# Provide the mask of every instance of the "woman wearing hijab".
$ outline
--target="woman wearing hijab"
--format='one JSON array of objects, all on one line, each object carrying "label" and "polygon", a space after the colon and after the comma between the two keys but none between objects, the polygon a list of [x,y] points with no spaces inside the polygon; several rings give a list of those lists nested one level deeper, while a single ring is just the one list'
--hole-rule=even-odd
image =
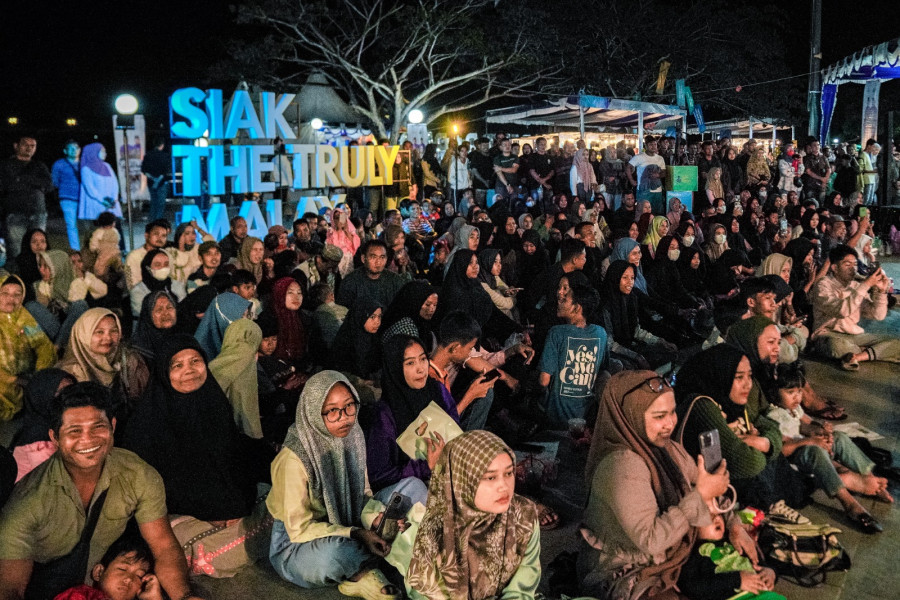
[{"label": "woman wearing hijab", "polygon": [[183,334],[171,336],[168,344],[159,353],[150,387],[122,431],[122,446],[134,452],[158,471],[164,482],[168,509],[171,514],[190,515],[200,520],[222,525],[250,514],[256,498],[256,481],[266,474],[253,471],[255,452],[236,427],[229,402],[219,385],[209,373],[206,357],[196,339]]},{"label": "woman wearing hijab", "polygon": [[718,431],[723,458],[727,461],[732,483],[742,504],[755,506],[782,519],[800,523],[804,518],[784,504],[799,505],[807,495],[803,483],[781,454],[782,438],[777,423],[765,416],[769,406],[753,373],[751,356],[759,356],[756,348],[750,354],[731,344],[720,344],[696,354],[679,370],[676,388],[679,424],[674,437],[694,458],[700,454],[699,434],[714,429]]},{"label": "woman wearing hijab", "polygon": [[475,318],[481,326],[484,340],[505,341],[512,333],[522,331],[519,325],[496,307],[479,280],[480,267],[476,253],[469,250],[461,250],[457,254],[446,276],[442,290],[441,316],[452,310],[462,310]]},{"label": "woman wearing hijab", "polygon": [[93,143],[84,147],[81,153],[80,166],[80,179],[81,183],[78,213],[78,220],[95,220],[101,213],[111,212],[118,218],[122,218],[122,212],[119,200],[119,187],[118,180],[109,164],[104,161],[107,155],[103,145],[99,143]]},{"label": "woman wearing hijab", "polygon": [[283,277],[275,282],[271,299],[264,312],[274,313],[278,324],[278,341],[274,356],[299,370],[303,366],[307,351],[309,326],[301,311],[303,296],[302,289],[299,283],[291,277]]},{"label": "woman wearing hijab", "polygon": [[265,251],[265,247],[262,240],[256,237],[248,236],[241,243],[237,256],[231,262],[236,269],[241,269],[249,271],[256,280],[258,286],[266,275],[264,265]]},{"label": "woman wearing hijab", "polygon": [[650,368],[664,364],[674,359],[677,347],[641,328],[639,320],[640,310],[639,294],[633,292],[636,268],[633,264],[622,260],[611,263],[604,281],[604,291],[602,307],[600,313],[602,326],[610,335],[610,350],[612,357],[624,363],[627,368]]},{"label": "woman wearing hijab", "polygon": [[424,497],[427,492],[420,481],[407,479],[387,490],[373,496],[367,477],[365,438],[356,420],[359,407],[359,396],[348,380],[338,372],[325,370],[311,377],[305,386],[296,410],[296,421],[288,430],[283,447],[271,465],[272,489],[265,502],[274,520],[269,553],[270,563],[282,578],[303,588],[316,588],[337,584],[341,594],[375,600],[389,600],[402,597],[399,592],[372,563],[390,551],[390,544],[371,530],[372,522],[395,490],[409,497]]},{"label": "woman wearing hijab", "polygon": [[486,431],[471,431],[447,443],[430,482],[427,509],[416,533],[412,559],[405,579],[410,599],[456,599],[487,600],[493,598],[533,598],[540,580],[540,532],[537,509],[532,501],[515,494],[515,454],[499,437]]},{"label": "woman wearing hijab", "polygon": [[334,340],[332,362],[337,370],[363,380],[367,380],[370,387],[382,365],[381,346],[378,334],[382,326],[384,309],[377,301],[366,296],[356,302],[339,329]]},{"label": "woman wearing hijab", "polygon": [[812,315],[812,305],[808,295],[817,281],[828,274],[826,269],[817,270],[815,263],[815,246],[809,239],[801,237],[789,241],[784,249],[784,254],[792,259],[792,269],[789,283],[794,292],[792,303],[798,315]]},{"label": "woman wearing hijab", "polygon": [[647,232],[642,241],[642,251],[644,254],[644,261],[646,266],[650,265],[656,256],[656,249],[659,242],[663,237],[668,235],[670,228],[669,222],[666,217],[658,216],[654,216],[651,221]]},{"label": "woman wearing hijab", "polygon": [[262,340],[262,332],[259,325],[249,319],[239,319],[226,328],[221,351],[215,359],[209,362],[209,371],[219,385],[231,405],[234,421],[240,431],[249,438],[258,439],[263,438],[263,430],[260,417],[259,386],[257,375],[257,356]]},{"label": "woman wearing hijab", "polygon": [[757,186],[763,184],[767,184],[771,176],[770,169],[766,157],[766,149],[760,146],[751,156],[747,162],[746,173],[746,185],[749,187]]},{"label": "woman wearing hijab", "polygon": [[220,352],[226,330],[230,324],[239,319],[247,317],[251,308],[251,303],[233,292],[225,292],[215,296],[206,309],[194,335],[207,356],[217,357]]},{"label": "woman wearing hijab", "polygon": [[[586,475],[590,490],[581,530],[583,541],[577,567],[583,594],[616,600],[654,598],[674,598],[681,568],[688,559],[698,535],[697,529],[712,523],[708,504],[727,490],[729,479],[724,462],[712,475],[705,470],[701,458],[696,465],[683,447],[670,438],[677,423],[674,394],[666,381],[653,371],[626,371],[612,376],[604,389],[587,463]],[[755,545],[739,526],[729,528],[731,543],[743,554]]]},{"label": "woman wearing hijab", "polygon": [[480,243],[480,233],[477,227],[465,224],[460,226],[454,238],[454,244],[448,257],[444,271],[445,277],[449,271],[455,257],[456,253],[463,249],[467,249],[474,252],[478,251]]},{"label": "woman wearing hijab", "polygon": [[167,337],[176,331],[177,321],[177,299],[164,289],[152,292],[143,299],[140,315],[136,327],[136,331],[131,340],[131,345],[148,361],[154,360],[158,349],[164,344]]},{"label": "woman wearing hijab", "polygon": [[713,309],[713,301],[707,285],[703,260],[704,256],[700,250],[690,246],[683,246],[677,262],[677,267],[682,285],[689,294],[697,299],[708,309]]},{"label": "woman wearing hijab", "polygon": [[510,289],[500,276],[503,265],[500,251],[495,249],[486,249],[479,251],[478,256],[479,269],[478,278],[483,289],[489,296],[495,308],[511,319],[515,320],[515,291]]},{"label": "woman wearing hijab", "polygon": [[729,247],[727,239],[727,230],[724,225],[713,221],[709,228],[706,237],[706,242],[703,248],[707,258],[711,264],[715,263]]},{"label": "woman wearing hijab", "polygon": [[579,198],[582,202],[586,202],[593,196],[593,190],[597,183],[596,175],[589,159],[588,149],[582,148],[575,153],[569,175],[570,189],[573,196]]},{"label": "woman wearing hijab", "polygon": [[111,389],[117,404],[116,417],[122,425],[144,393],[150,378],[150,372],[146,363],[139,353],[129,348],[123,343],[120,322],[116,314],[105,308],[92,308],[83,313],[75,323],[63,358],[56,366],[73,375],[78,382],[93,381]]},{"label": "woman wearing hijab", "polygon": [[170,260],[168,255],[163,249],[153,249],[146,253],[140,264],[141,274],[141,281],[129,291],[132,314],[139,315],[144,297],[152,292],[165,290],[180,301],[186,297],[187,293],[184,283],[171,278]]},{"label": "woman wearing hijab", "polygon": [[423,344],[427,352],[431,352],[436,344],[436,335],[434,331],[438,324],[434,322],[439,300],[438,289],[427,282],[415,280],[403,286],[385,311],[382,319],[381,332],[382,342],[385,343],[395,335],[402,334],[419,339]]},{"label": "woman wearing hijab", "polygon": [[0,422],[10,420],[22,408],[23,388],[26,382],[35,372],[52,366],[56,360],[56,349],[30,313],[24,307],[25,285],[17,275],[8,275],[0,284]]},{"label": "woman wearing hijab", "polygon": [[724,199],[725,193],[721,167],[713,167],[708,170],[706,181],[706,185],[705,189],[706,193],[707,206],[716,206],[716,200]]},{"label": "woman wearing hijab", "polygon": [[691,295],[683,286],[678,268],[678,261],[682,252],[680,243],[676,237],[671,235],[666,235],[659,240],[655,253],[655,258],[647,274],[648,287],[652,295],[656,298],[657,302],[668,304],[671,311],[685,315],[685,311],[694,311],[702,309],[704,305],[699,299]]},{"label": "woman wearing hijab", "polygon": [[516,279],[517,283],[526,284],[535,280],[541,272],[547,269],[550,265],[549,257],[540,236],[536,230],[532,229],[527,229],[522,235],[522,245],[520,250],[516,259]]},{"label": "woman wearing hijab", "polygon": [[449,391],[436,380],[429,376],[429,361],[421,342],[409,336],[399,335],[392,338],[385,344],[382,377],[382,401],[377,406],[375,420],[367,434],[368,471],[373,488],[379,490],[408,477],[415,477],[427,482],[444,442],[429,447],[427,459],[411,459],[400,450],[396,440],[431,402],[443,409],[455,422],[459,422],[456,404]]},{"label": "woman wearing hijab", "polygon": [[38,254],[38,261],[41,280],[34,284],[34,301],[26,302],[25,306],[38,322],[57,347],[63,347],[67,344],[72,326],[77,318],[89,307],[84,300],[69,302],[69,289],[75,277],[71,260],[67,252],[59,250],[48,250]]}]

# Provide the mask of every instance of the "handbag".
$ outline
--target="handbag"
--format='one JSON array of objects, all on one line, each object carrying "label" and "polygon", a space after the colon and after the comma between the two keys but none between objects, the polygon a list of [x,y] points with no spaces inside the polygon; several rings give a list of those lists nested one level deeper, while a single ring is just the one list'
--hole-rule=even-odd
[{"label": "handbag", "polygon": [[847,571],[851,565],[851,558],[835,536],[842,531],[829,525],[803,524],[777,524],[769,522],[763,525],[759,538],[759,544],[766,558],[766,563],[779,575],[787,578],[804,587],[816,587],[825,583],[828,571]]}]

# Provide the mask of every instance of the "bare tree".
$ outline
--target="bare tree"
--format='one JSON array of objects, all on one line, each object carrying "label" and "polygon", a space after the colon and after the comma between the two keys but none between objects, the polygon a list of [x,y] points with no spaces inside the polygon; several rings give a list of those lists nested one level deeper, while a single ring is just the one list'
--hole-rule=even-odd
[{"label": "bare tree", "polygon": [[378,135],[396,141],[413,108],[422,110],[428,123],[455,112],[471,109],[501,97],[522,97],[543,88],[561,70],[542,57],[538,40],[527,35],[527,29],[511,27],[510,13],[493,0],[257,0],[238,8],[238,22],[261,28],[257,43],[239,45],[232,54],[240,64],[253,65],[241,75],[253,83],[286,85],[301,83],[311,71],[320,69]]}]

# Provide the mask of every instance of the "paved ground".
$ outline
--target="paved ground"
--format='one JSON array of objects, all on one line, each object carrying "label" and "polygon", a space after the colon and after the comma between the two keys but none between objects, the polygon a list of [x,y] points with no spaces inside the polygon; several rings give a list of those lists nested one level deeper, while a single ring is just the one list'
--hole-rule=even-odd
[{"label": "paved ground", "polygon": [[[817,493],[814,503],[802,511],[815,522],[833,524],[844,529],[840,539],[852,557],[854,567],[849,572],[829,574],[827,584],[816,589],[806,589],[781,581],[775,589],[791,600],[894,599],[898,595],[895,590],[900,581],[895,553],[900,541],[900,512],[896,504],[888,505],[868,499],[860,500],[885,526],[886,532],[876,536],[868,536],[855,532],[843,517],[839,504]],[[895,408],[900,404],[900,367],[883,363],[863,363],[858,373],[846,373],[830,363],[808,362],[808,371],[817,391],[826,397],[837,400],[847,408],[851,421],[856,421],[886,436],[875,444],[888,449],[899,459],[900,421]],[[545,567],[541,590],[547,592],[547,582],[552,572],[546,567],[559,553],[577,548],[577,526],[585,499],[582,474],[586,451],[573,449],[565,435],[549,433],[546,438],[560,440],[560,477],[545,493],[545,500],[559,511],[566,523],[560,529],[542,534],[542,562]],[[317,590],[303,590],[281,580],[269,565],[264,561],[246,568],[229,580],[196,579],[196,584],[206,597],[221,600],[264,598],[268,600],[343,598],[336,588]],[[886,269],[900,287],[900,261],[885,258]],[[60,239],[61,223],[51,222],[51,240]],[[7,442],[12,433],[8,425],[0,428],[0,443]],[[900,500],[900,488],[894,482],[891,492]],[[141,239],[142,222],[135,227]],[[896,308],[894,317],[900,318]]]}]

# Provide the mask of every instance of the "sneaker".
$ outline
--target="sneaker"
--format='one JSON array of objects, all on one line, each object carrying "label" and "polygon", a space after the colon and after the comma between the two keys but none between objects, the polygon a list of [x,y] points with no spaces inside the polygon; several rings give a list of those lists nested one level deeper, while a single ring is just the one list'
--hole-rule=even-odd
[{"label": "sneaker", "polygon": [[778,502],[770,506],[766,516],[769,520],[782,523],[801,525],[810,523],[809,519],[796,510],[791,508],[785,504],[784,500],[779,500]]}]

